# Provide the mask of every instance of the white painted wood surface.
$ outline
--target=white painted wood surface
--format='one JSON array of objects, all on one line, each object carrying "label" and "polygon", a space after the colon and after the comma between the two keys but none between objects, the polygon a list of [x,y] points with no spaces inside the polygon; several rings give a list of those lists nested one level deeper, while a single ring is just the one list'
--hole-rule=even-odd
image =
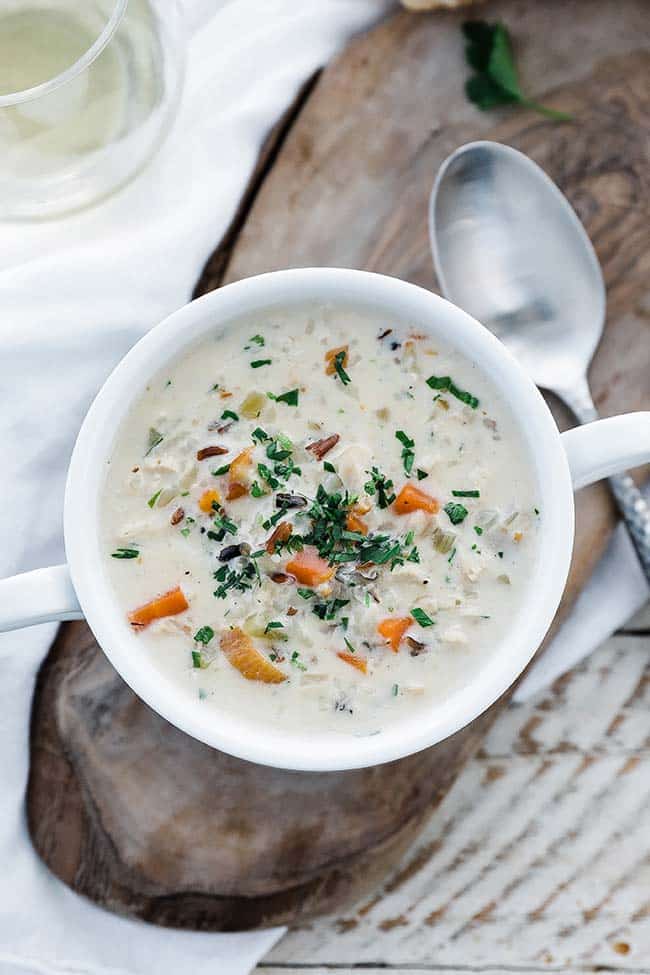
[{"label": "white painted wood surface", "polygon": [[525,705],[511,707],[499,718],[478,756],[469,764],[397,871],[369,901],[344,914],[290,932],[257,970],[256,975],[296,975],[307,970],[317,975],[342,975],[363,970],[364,975],[413,975],[426,969],[453,975],[477,970],[483,973],[617,970],[650,973],[650,605],[627,626],[550,689]]}]

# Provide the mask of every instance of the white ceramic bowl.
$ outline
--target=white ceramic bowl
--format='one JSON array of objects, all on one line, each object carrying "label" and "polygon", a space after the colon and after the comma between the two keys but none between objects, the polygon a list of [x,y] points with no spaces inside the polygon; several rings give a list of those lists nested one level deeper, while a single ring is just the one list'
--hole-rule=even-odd
[{"label": "white ceramic bowl", "polygon": [[[205,743],[246,760],[285,768],[317,771],[362,767],[394,760],[443,740],[483,713],[512,683],[533,657],[550,625],[564,589],[572,552],[574,524],[573,488],[650,459],[650,412],[608,419],[560,435],[542,396],[514,359],[489,331],[454,305],[425,290],[394,278],[353,270],[316,268],[273,272],[229,285],[181,308],[146,335],[118,365],[97,396],[81,428],[70,464],[65,501],[65,541],[68,565],[38,570],[0,582],[0,631],[47,620],[86,617],[101,647],[117,671],[146,703],[179,728]],[[536,476],[542,514],[539,556],[518,621],[477,675],[426,716],[405,717],[371,737],[360,737],[320,732],[301,735],[260,725],[212,707],[200,707],[156,669],[128,625],[108,582],[98,528],[100,494],[108,456],[118,427],[147,382],[186,347],[242,315],[310,301],[366,306],[407,321],[452,345],[477,364],[507,400],[518,423]]]}]

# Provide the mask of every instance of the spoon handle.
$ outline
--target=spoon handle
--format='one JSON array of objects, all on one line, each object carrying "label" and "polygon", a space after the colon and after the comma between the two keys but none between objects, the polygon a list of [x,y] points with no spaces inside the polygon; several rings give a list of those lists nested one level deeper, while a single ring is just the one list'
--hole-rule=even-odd
[{"label": "spoon handle", "polygon": [[[609,477],[609,484],[615,500],[629,533],[646,577],[650,583],[650,507],[632,479],[628,474],[620,474]],[[592,399],[587,380],[585,379],[570,390],[557,390],[558,395],[570,408],[580,423],[587,423],[598,419],[598,413]]]}]

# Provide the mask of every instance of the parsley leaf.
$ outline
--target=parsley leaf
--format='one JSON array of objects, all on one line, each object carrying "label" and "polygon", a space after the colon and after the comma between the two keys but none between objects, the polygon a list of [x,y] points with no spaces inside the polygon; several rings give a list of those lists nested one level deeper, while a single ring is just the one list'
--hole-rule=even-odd
[{"label": "parsley leaf", "polygon": [[152,427],[148,431],[147,449],[144,456],[148,456],[151,451],[163,441],[163,435],[159,431]]},{"label": "parsley leaf", "polygon": [[378,470],[374,465],[369,473],[371,479],[363,485],[366,493],[371,496],[377,495],[379,509],[386,509],[395,499],[396,495],[392,490],[394,483]]},{"label": "parsley leaf", "polygon": [[480,498],[480,490],[452,490],[452,496],[459,498]]},{"label": "parsley leaf", "polygon": [[284,403],[289,406],[298,406],[299,389],[297,388],[278,395],[268,392],[267,393],[267,397],[274,401]]},{"label": "parsley leaf", "polygon": [[448,504],[444,506],[444,510],[447,514],[452,524],[456,525],[462,522],[468,514],[468,510],[460,503],[449,502]]},{"label": "parsley leaf", "polygon": [[214,636],[214,631],[209,625],[205,625],[198,630],[194,636],[194,640],[197,642],[207,646]]},{"label": "parsley leaf", "polygon": [[333,364],[334,364],[335,373],[341,381],[344,386],[351,382],[350,376],[347,373],[344,368],[344,364],[347,354],[345,348],[335,355]]},{"label": "parsley leaf", "polygon": [[527,98],[523,93],[520,86],[509,33],[506,27],[500,21],[490,25],[484,21],[469,21],[464,23],[462,28],[466,41],[465,55],[467,63],[476,71],[466,82],[465,90],[468,99],[483,111],[502,105],[517,104],[530,108],[556,121],[570,121],[572,116],[545,107]]},{"label": "parsley leaf", "polygon": [[472,394],[457,387],[449,376],[445,376],[441,377],[431,376],[426,381],[429,386],[434,389],[448,391],[458,399],[473,409],[477,408],[479,404],[479,399]]},{"label": "parsley leaf", "polygon": [[159,489],[147,502],[148,505],[152,510],[155,505],[162,492],[162,489]]},{"label": "parsley leaf", "polygon": [[411,615],[421,627],[425,628],[430,626],[435,625],[435,621],[431,619],[425,611],[418,607],[411,609]]},{"label": "parsley leaf", "polygon": [[238,422],[239,418],[238,414],[233,411],[227,409],[222,412],[221,419],[223,420],[227,419],[231,419]]},{"label": "parsley leaf", "polygon": [[261,360],[255,360],[250,363],[251,368],[256,369],[266,365],[271,364],[272,360],[270,359],[263,359]]},{"label": "parsley leaf", "polygon": [[403,447],[401,455],[405,473],[410,476],[413,466],[415,454],[413,449],[415,444],[413,439],[408,436],[404,431],[398,430],[395,434],[396,438],[402,443]]},{"label": "parsley leaf", "polygon": [[118,547],[115,552],[111,553],[111,557],[124,560],[133,559],[137,558],[140,554],[138,550],[134,548],[122,547]]}]

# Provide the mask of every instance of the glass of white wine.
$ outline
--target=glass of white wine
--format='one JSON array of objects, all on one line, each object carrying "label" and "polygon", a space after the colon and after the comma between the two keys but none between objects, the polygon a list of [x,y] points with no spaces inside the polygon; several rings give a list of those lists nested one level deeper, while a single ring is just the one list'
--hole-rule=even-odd
[{"label": "glass of white wine", "polygon": [[43,219],[83,208],[114,191],[136,174],[154,153],[168,129],[178,103],[184,69],[184,40],[177,0],[0,0],[0,219]]}]

